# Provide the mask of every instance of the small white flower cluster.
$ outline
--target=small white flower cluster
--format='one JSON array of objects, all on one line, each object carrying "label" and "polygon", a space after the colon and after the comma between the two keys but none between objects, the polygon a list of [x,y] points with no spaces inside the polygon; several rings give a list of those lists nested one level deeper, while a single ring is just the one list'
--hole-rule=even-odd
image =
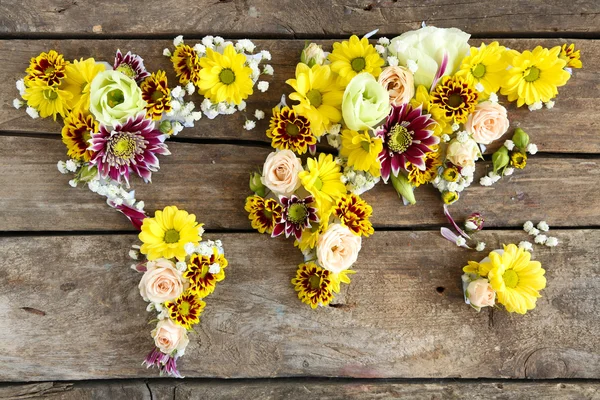
[{"label": "small white flower cluster", "polygon": [[[21,79],[16,82],[16,87],[21,97],[25,94],[26,87],[23,79]],[[33,119],[39,118],[39,112],[35,108],[28,106],[26,109],[26,113]],[[14,98],[13,101],[13,108],[20,109],[27,103],[21,98]]]},{"label": "small white flower cluster", "polygon": [[438,174],[432,182],[433,186],[441,192],[452,192],[459,193],[465,190],[473,181],[473,177],[475,169],[474,167],[463,167],[459,174],[459,178],[454,181],[448,181],[442,177],[442,173],[444,168],[440,167],[438,170]]},{"label": "small white flower cluster", "polygon": [[161,132],[172,135],[177,135],[185,127],[194,127],[194,123],[202,118],[202,112],[198,111],[194,111],[195,105],[193,101],[185,101],[183,96],[193,94],[195,90],[195,86],[190,82],[185,87],[185,89],[180,86],[177,86],[171,90],[171,111],[166,112],[159,124]]},{"label": "small white flower cluster", "polygon": [[[491,186],[495,183],[499,181],[503,176],[511,176],[514,172],[514,167],[507,167],[502,170],[500,174],[490,171],[487,175],[482,177],[479,182],[481,186]],[[537,145],[533,143],[529,143],[525,151],[531,155],[535,155],[538,151]],[[503,145],[509,151],[515,150],[515,145],[513,141],[509,139],[505,141]]]},{"label": "small white flower cluster", "polygon": [[[532,221],[526,221],[523,226],[523,230],[529,234],[529,235],[534,236],[534,242],[540,245],[544,245],[548,247],[556,247],[560,241],[555,237],[550,237],[541,232],[548,232],[550,228],[546,221],[542,221],[537,224],[537,228]],[[529,250],[532,248],[531,243],[527,242],[520,242],[519,247],[527,248]]]},{"label": "small white flower cluster", "polygon": [[371,189],[380,181],[380,177],[375,177],[368,172],[356,170],[352,167],[347,166],[345,160],[343,160],[343,174],[341,178],[342,182],[346,185],[346,189],[353,194],[360,195],[367,191]]}]

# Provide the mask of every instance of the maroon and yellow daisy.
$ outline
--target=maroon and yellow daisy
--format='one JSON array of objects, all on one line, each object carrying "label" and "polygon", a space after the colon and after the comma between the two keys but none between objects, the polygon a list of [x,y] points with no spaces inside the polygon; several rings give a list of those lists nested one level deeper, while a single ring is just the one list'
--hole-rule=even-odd
[{"label": "maroon and yellow daisy", "polygon": [[562,45],[560,55],[559,53],[559,58],[563,59],[568,62],[565,67],[570,68],[582,68],[582,63],[580,59],[580,50],[575,50],[575,46],[573,43],[567,46],[566,43]]},{"label": "maroon and yellow daisy", "polygon": [[312,146],[316,144],[316,138],[312,133],[310,129],[310,123],[307,118],[298,114],[293,110],[288,107],[280,108],[279,106],[273,109],[273,116],[270,121],[270,126],[266,133],[267,136],[272,139],[272,147],[281,150],[290,150],[299,154],[306,153],[308,146]]},{"label": "maroon and yellow daisy", "polygon": [[179,79],[180,83],[185,85],[191,81],[194,85],[198,86],[199,78],[199,73],[201,69],[199,56],[192,47],[184,44],[179,44],[175,49],[171,57],[171,61],[175,70],[176,74]]},{"label": "maroon and yellow daisy", "polygon": [[171,111],[171,96],[167,81],[166,73],[160,69],[145,79],[141,85],[142,96],[143,100],[147,102],[146,109],[146,117],[155,120],[160,120],[163,113]]},{"label": "maroon and yellow daisy", "polygon": [[281,205],[274,199],[265,199],[259,196],[256,195],[246,198],[245,210],[249,213],[249,217],[252,227],[262,233],[266,233],[271,234],[275,225],[281,220],[283,209]]},{"label": "maroon and yellow daisy", "polygon": [[452,122],[461,123],[466,123],[469,114],[473,113],[478,101],[478,94],[475,89],[468,84],[463,78],[455,76],[453,77],[446,76],[438,86],[434,90],[431,94],[431,102],[439,107],[444,113],[446,118]]},{"label": "maroon and yellow daisy", "polygon": [[203,310],[206,304],[200,297],[191,290],[187,290],[175,300],[166,302],[165,305],[169,312],[169,317],[177,324],[189,330],[190,330],[192,326],[200,322],[199,317]]},{"label": "maroon and yellow daisy", "polygon": [[87,162],[91,160],[95,152],[88,149],[89,145],[88,141],[91,139],[93,133],[98,131],[99,125],[92,115],[86,112],[79,110],[74,110],[65,118],[62,130],[62,140],[68,149],[67,154],[70,158]]},{"label": "maroon and yellow daisy", "polygon": [[369,219],[372,214],[372,207],[365,201],[356,194],[346,194],[339,199],[335,205],[333,211],[335,216],[339,218],[342,224],[349,228],[353,233],[367,237],[374,233],[374,229]]},{"label": "maroon and yellow daisy", "polygon": [[51,50],[47,53],[44,52],[36,57],[31,58],[30,65],[26,70],[27,74],[25,81],[41,80],[51,86],[60,84],[61,80],[65,77],[65,70],[69,62],[64,59],[63,55],[58,53],[54,50]]},{"label": "maroon and yellow daisy", "polygon": [[[222,281],[225,277],[225,273],[224,268],[226,268],[228,264],[226,258],[215,249],[213,249],[213,254],[209,256],[194,254],[191,256],[187,266],[187,270],[183,272],[183,277],[190,280],[191,285],[190,290],[203,299],[214,291],[217,282]],[[219,272],[215,273],[208,272],[213,264],[219,265]]]},{"label": "maroon and yellow daisy", "polygon": [[320,267],[312,262],[308,262],[299,265],[296,275],[291,281],[295,289],[298,293],[298,298],[304,303],[309,305],[314,309],[320,305],[327,306],[333,299],[333,292],[332,273]]}]

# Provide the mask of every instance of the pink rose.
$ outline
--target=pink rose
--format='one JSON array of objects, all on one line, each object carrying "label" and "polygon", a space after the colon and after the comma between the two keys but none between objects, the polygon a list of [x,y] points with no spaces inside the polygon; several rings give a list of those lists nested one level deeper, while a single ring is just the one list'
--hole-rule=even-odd
[{"label": "pink rose", "polygon": [[167,301],[173,300],[180,296],[183,292],[185,287],[181,272],[179,272],[171,261],[164,259],[159,259],[154,261],[149,261],[146,265],[147,269],[139,283],[139,287],[140,293],[144,300],[155,303],[163,303]]},{"label": "pink rose", "polygon": [[361,246],[361,237],[353,233],[345,226],[338,223],[330,225],[324,234],[320,235],[317,244],[317,258],[321,267],[334,273],[338,273],[351,267],[356,262]]},{"label": "pink rose", "polygon": [[509,121],[507,117],[507,110],[500,104],[487,101],[478,104],[475,109],[474,113],[470,114],[465,127],[467,131],[477,143],[483,144],[487,145],[500,138],[509,129]]},{"label": "pink rose", "polygon": [[300,187],[301,183],[298,175],[303,169],[300,159],[289,149],[270,153],[267,158],[263,167],[262,182],[265,186],[271,190],[274,194],[289,197],[294,191]]},{"label": "pink rose", "polygon": [[478,280],[470,282],[467,288],[467,297],[471,305],[478,308],[489,306],[493,306],[495,303],[495,298],[496,294],[488,280],[483,278],[476,279]]},{"label": "pink rose", "polygon": [[163,319],[158,322],[156,328],[150,333],[154,339],[156,347],[163,353],[170,355],[175,351],[177,351],[179,356],[183,355],[185,349],[189,342],[187,335],[186,329],[176,324],[171,319]]},{"label": "pink rose", "polygon": [[480,155],[480,151],[477,143],[473,139],[469,139],[465,142],[461,143],[457,140],[453,140],[448,147],[446,151],[446,157],[449,161],[455,165],[463,167],[470,167],[474,166],[476,160]]},{"label": "pink rose", "polygon": [[390,104],[397,106],[407,103],[412,99],[415,93],[414,82],[414,78],[412,72],[405,67],[397,66],[389,66],[384,68],[379,76],[378,82],[389,92]]}]

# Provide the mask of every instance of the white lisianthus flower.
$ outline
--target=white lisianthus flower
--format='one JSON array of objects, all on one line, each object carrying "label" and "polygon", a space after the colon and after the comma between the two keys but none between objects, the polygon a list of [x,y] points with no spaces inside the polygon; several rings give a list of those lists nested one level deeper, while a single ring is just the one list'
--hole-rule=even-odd
[{"label": "white lisianthus flower", "polygon": [[344,120],[348,128],[357,131],[373,128],[389,114],[391,107],[389,101],[389,95],[386,89],[381,85],[377,81],[370,73],[363,72],[355,76],[349,83],[344,91],[342,103],[342,112]]},{"label": "white lisianthus flower", "polygon": [[128,118],[136,115],[146,107],[146,103],[143,99],[141,90],[135,81],[119,71],[111,70],[99,72],[90,84],[90,111],[101,124],[112,126],[126,122]]}]

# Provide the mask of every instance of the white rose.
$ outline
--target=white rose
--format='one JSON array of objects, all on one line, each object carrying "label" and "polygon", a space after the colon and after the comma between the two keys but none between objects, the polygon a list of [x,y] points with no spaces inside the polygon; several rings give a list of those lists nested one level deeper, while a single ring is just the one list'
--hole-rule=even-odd
[{"label": "white rose", "polygon": [[493,306],[495,303],[495,299],[496,293],[487,279],[480,278],[476,280],[471,282],[470,282],[467,288],[467,297],[471,305],[478,308],[489,306]]},{"label": "white rose", "polygon": [[317,244],[317,258],[321,267],[334,273],[338,273],[351,267],[356,262],[361,246],[361,237],[353,233],[345,226],[338,223],[330,225],[324,234],[319,237]]},{"label": "white rose", "polygon": [[442,61],[444,52],[448,55],[448,65],[444,75],[451,75],[458,70],[463,59],[471,49],[467,42],[470,35],[456,28],[439,28],[428,26],[417,30],[407,32],[393,39],[388,49],[391,53],[397,57],[402,65],[407,66],[409,60],[414,61],[418,67],[414,75],[415,86],[424,85],[429,88]]},{"label": "white rose", "polygon": [[479,147],[477,143],[472,139],[468,139],[466,142],[462,143],[456,140],[453,140],[448,147],[446,151],[446,159],[453,163],[455,165],[463,167],[471,167],[475,165],[475,160],[479,157],[480,153]]},{"label": "white rose", "polygon": [[118,71],[113,70],[109,70],[98,73],[91,82],[90,89],[90,111],[99,122],[104,125],[112,126],[126,122],[128,118],[136,115],[146,107],[146,103],[142,97],[142,93],[135,80]]},{"label": "white rose", "polygon": [[181,272],[177,270],[175,266],[171,261],[164,259],[160,259],[153,261],[149,261],[146,265],[147,269],[139,283],[139,287],[140,293],[144,300],[155,303],[163,303],[167,301],[173,300],[180,296],[183,292],[185,287]]},{"label": "white rose", "polygon": [[300,159],[289,149],[270,153],[267,158],[263,167],[263,171],[261,180],[263,184],[271,190],[274,194],[289,197],[294,191],[300,187],[301,183],[298,175],[303,169]]},{"label": "white rose", "polygon": [[187,335],[186,329],[176,324],[171,319],[163,319],[157,323],[156,329],[152,330],[151,334],[154,339],[156,347],[162,352],[169,355],[176,351],[180,354],[183,353],[189,342]]}]

